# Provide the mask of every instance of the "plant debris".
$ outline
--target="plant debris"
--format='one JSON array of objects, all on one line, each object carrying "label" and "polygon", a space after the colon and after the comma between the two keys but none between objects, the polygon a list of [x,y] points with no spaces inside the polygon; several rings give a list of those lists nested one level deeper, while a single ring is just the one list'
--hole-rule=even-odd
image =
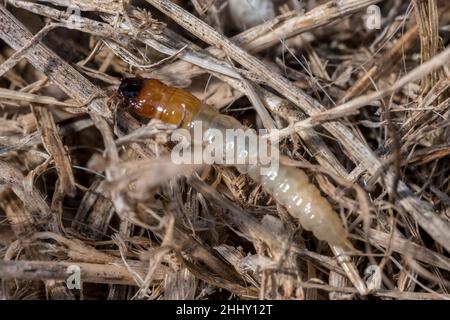
[{"label": "plant debris", "polygon": [[[248,1],[245,9],[256,16],[242,14],[237,1],[222,0],[168,1],[6,0],[0,6],[0,297],[7,299],[347,299],[450,299],[450,2],[443,0],[372,0]],[[303,169],[340,216],[356,250],[350,254],[316,239],[259,185],[231,166],[176,164],[171,161],[175,127],[156,120],[147,122],[126,110],[116,95],[122,79],[135,76],[156,78],[169,85],[186,89],[203,101],[251,128],[270,130],[266,137],[279,145],[283,163]],[[260,4],[261,12],[248,7]]]}]

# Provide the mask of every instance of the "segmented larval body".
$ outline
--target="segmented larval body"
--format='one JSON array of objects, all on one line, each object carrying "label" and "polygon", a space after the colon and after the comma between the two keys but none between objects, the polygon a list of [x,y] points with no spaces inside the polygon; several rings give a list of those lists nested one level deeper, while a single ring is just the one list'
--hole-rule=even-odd
[{"label": "segmented larval body", "polygon": [[[319,189],[313,184],[309,180],[304,171],[295,167],[281,165],[267,168],[266,170],[261,170],[261,166],[257,164],[241,164],[234,165],[239,172],[249,175],[254,181],[260,183],[269,194],[278,202],[283,205],[292,216],[298,219],[303,228],[312,232],[318,239],[326,241],[331,244],[351,248],[351,244],[347,241],[347,233],[342,224],[337,214],[332,208],[328,200],[321,195]],[[203,105],[200,110],[186,126],[187,128],[191,128],[195,127],[196,123],[203,126],[206,136],[209,128],[222,131],[222,135],[225,139],[224,155],[228,148],[236,148],[235,153],[237,157],[243,154],[250,158],[251,149],[248,144],[238,144],[234,141],[227,141],[225,129],[248,129],[234,118],[217,112],[211,107],[207,105]],[[207,137],[204,141],[208,141]]]},{"label": "segmented larval body", "polygon": [[[317,187],[310,183],[304,171],[294,167],[285,166],[281,164],[268,170],[261,170],[261,165],[255,164],[240,164],[235,166],[241,173],[246,174],[262,185],[267,192],[278,202],[283,205],[292,216],[298,219],[300,223],[306,230],[310,230],[318,239],[326,241],[332,245],[340,246],[344,248],[353,248],[347,238],[347,234],[336,212],[334,212],[329,202],[320,193]],[[168,123],[184,128],[194,130],[197,125],[202,126],[204,133],[209,129],[214,129],[223,132],[222,136],[227,137],[225,129],[247,129],[241,123],[232,117],[220,114],[210,106],[205,104],[188,92],[181,89],[170,87],[155,79],[130,78],[124,80],[119,88],[118,93],[126,105],[139,115],[150,119],[156,118]],[[234,154],[250,156],[253,149],[249,147],[249,143],[243,144],[236,144],[232,141],[225,141],[225,149],[236,148]],[[207,140],[201,137],[202,143]],[[200,141],[192,141],[197,144]]]}]

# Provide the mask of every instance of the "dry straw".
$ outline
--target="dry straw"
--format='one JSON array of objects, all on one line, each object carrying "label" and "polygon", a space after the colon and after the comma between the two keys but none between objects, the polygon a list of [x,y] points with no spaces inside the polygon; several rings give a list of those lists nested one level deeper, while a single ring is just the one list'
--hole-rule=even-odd
[{"label": "dry straw", "polygon": [[[198,299],[235,297],[241,299],[364,299],[369,295],[385,299],[449,299],[450,275],[450,145],[449,44],[450,4],[444,0],[383,1],[379,0],[304,1],[302,9],[292,5],[293,1],[274,1],[277,16],[242,32],[230,22],[226,0],[182,1],[156,0],[136,1],[137,8],[124,1],[50,0],[38,1],[8,0],[0,4],[0,114],[0,295],[7,298]],[[328,246],[303,229],[260,186],[231,167],[211,166],[176,166],[170,163],[170,136],[174,128],[155,121],[144,123],[119,104],[114,93],[122,78],[136,75],[159,78],[168,84],[184,88],[247,126],[271,129],[268,139],[278,135],[284,164],[303,169],[340,216],[358,253],[350,255],[337,246]],[[380,7],[380,29],[366,28],[367,6]],[[80,287],[68,288],[67,269],[77,265],[80,271]]]}]

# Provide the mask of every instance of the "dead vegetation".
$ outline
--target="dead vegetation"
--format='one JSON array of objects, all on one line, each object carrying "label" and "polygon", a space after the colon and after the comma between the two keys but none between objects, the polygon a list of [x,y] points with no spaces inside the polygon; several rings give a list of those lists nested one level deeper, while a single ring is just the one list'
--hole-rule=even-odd
[{"label": "dead vegetation", "polygon": [[[0,5],[0,279],[0,296],[9,299],[290,299],[365,299],[369,296],[385,299],[449,299],[450,277],[450,46],[450,2],[443,0],[411,0],[273,1],[277,16],[245,30],[230,18],[226,0],[169,1],[7,0]],[[279,137],[284,163],[305,169],[333,205],[351,235],[351,243],[361,252],[349,257],[317,240],[256,184],[231,167],[175,165],[169,160],[173,128],[156,121],[145,124],[117,103],[114,93],[122,78],[135,75],[158,78],[170,85],[186,88],[200,98],[251,127],[271,129],[268,138]],[[376,5],[381,9],[380,29],[367,29],[367,6]],[[70,289],[66,283],[73,265],[81,269],[81,289]]]}]

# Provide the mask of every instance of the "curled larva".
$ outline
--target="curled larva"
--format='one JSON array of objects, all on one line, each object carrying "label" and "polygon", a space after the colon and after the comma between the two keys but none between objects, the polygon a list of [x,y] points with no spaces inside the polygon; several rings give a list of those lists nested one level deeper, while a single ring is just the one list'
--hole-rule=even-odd
[{"label": "curled larva", "polygon": [[[326,241],[332,245],[336,245],[348,248],[352,248],[347,238],[347,233],[338,217],[327,200],[320,193],[317,187],[310,183],[304,171],[297,168],[281,165],[275,168],[271,168],[263,174],[259,165],[255,164],[240,164],[235,166],[242,173],[248,174],[251,178],[262,185],[266,191],[272,195],[276,201],[283,205],[292,216],[298,219],[301,225],[307,230],[311,231],[318,239]],[[197,121],[205,128],[213,128],[224,132],[228,128],[245,128],[234,118],[218,113],[211,107],[204,104],[190,93],[184,90],[167,86],[158,80],[152,79],[130,78],[123,81],[119,88],[118,93],[128,107],[141,116],[148,118],[156,118],[168,123],[185,128],[192,128]],[[248,155],[250,153],[248,145],[240,145],[241,150],[236,150],[236,154],[244,153]],[[232,143],[225,142],[225,146],[237,147]]]}]

